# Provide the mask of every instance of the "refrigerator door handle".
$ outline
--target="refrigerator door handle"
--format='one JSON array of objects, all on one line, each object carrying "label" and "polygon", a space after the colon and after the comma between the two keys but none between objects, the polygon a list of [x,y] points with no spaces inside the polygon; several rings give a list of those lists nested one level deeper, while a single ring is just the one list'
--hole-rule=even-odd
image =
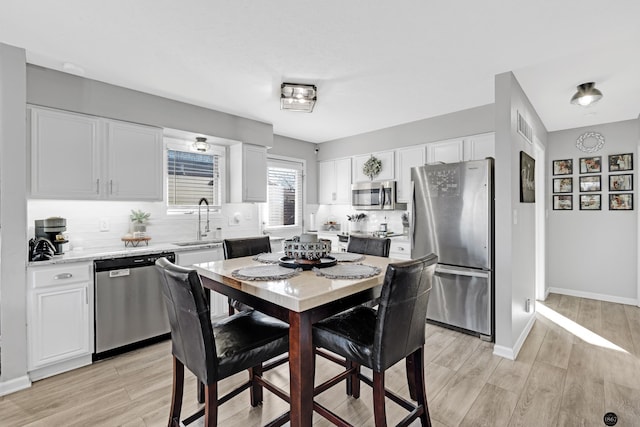
[{"label": "refrigerator door handle", "polygon": [[439,266],[436,266],[435,274],[436,273],[450,274],[462,276],[477,277],[485,277],[485,278],[489,276],[489,272],[485,271],[476,271],[453,269],[448,268]]}]

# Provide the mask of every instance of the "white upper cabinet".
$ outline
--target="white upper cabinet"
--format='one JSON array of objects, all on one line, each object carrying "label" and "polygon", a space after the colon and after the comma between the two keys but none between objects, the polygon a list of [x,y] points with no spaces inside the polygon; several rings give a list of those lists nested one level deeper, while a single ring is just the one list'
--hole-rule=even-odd
[{"label": "white upper cabinet", "polygon": [[464,142],[462,138],[458,139],[454,139],[436,142],[427,144],[427,163],[453,163],[463,161],[464,157]]},{"label": "white upper cabinet", "polygon": [[465,138],[464,143],[464,160],[480,160],[489,157],[495,157],[495,133],[486,133]]},{"label": "white upper cabinet", "polygon": [[263,146],[259,146],[242,143],[230,146],[230,195],[229,199],[231,203],[256,202],[267,202],[267,148]]},{"label": "white upper cabinet", "polygon": [[33,108],[31,116],[31,196],[36,197],[51,198],[96,199],[100,198],[100,184],[101,170],[100,159],[99,118],[45,109]]},{"label": "white upper cabinet", "polygon": [[387,151],[383,152],[377,152],[353,157],[353,170],[352,174],[353,176],[352,183],[372,181],[370,177],[364,174],[363,169],[365,163],[373,156],[380,160],[382,168],[380,172],[377,176],[373,177],[373,181],[383,181],[396,179],[394,169],[395,165],[394,158],[395,151]]},{"label": "white upper cabinet", "polygon": [[105,190],[109,198],[121,200],[163,200],[163,194],[162,131],[156,128],[109,120],[105,120],[108,160],[106,188]]},{"label": "white upper cabinet", "polygon": [[351,158],[319,162],[318,198],[320,204],[351,204]]},{"label": "white upper cabinet", "polygon": [[412,196],[411,191],[411,168],[421,166],[425,164],[425,146],[421,145],[420,146],[410,147],[397,150],[396,156],[397,164],[396,170],[397,172],[396,201],[405,203],[409,202]]},{"label": "white upper cabinet", "polygon": [[163,200],[162,129],[79,114],[41,108],[31,107],[31,196],[35,198],[137,200]]}]

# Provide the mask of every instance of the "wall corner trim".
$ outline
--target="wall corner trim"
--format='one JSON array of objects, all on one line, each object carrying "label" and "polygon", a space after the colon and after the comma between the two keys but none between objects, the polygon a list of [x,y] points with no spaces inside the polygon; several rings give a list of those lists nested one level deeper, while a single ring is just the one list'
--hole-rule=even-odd
[{"label": "wall corner trim", "polygon": [[6,395],[31,387],[31,382],[28,375],[23,376],[18,378],[6,381],[0,381],[0,396]]},{"label": "wall corner trim", "polygon": [[520,350],[531,330],[534,324],[536,319],[536,315],[534,313],[530,318],[521,334],[515,344],[512,348],[510,347],[495,345],[494,348],[493,354],[510,360],[515,360]]}]

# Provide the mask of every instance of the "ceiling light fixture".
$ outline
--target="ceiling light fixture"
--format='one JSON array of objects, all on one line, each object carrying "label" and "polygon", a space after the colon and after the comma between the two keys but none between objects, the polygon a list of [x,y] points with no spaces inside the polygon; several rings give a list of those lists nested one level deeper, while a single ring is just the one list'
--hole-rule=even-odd
[{"label": "ceiling light fixture", "polygon": [[281,109],[284,110],[293,111],[312,112],[317,99],[317,89],[315,85],[300,84],[292,83],[281,83]]},{"label": "ceiling light fixture", "polygon": [[210,145],[206,142],[206,138],[204,137],[196,137],[196,141],[192,145],[195,150],[200,152],[204,152],[208,151]]},{"label": "ceiling light fixture", "polygon": [[587,107],[594,104],[600,100],[604,96],[599,90],[595,88],[595,82],[587,82],[589,83],[584,83],[577,86],[577,91],[571,99],[571,103]]}]

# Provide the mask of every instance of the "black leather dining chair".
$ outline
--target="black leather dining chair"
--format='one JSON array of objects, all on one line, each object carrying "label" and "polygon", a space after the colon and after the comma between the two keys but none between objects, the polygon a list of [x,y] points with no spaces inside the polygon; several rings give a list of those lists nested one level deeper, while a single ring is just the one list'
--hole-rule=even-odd
[{"label": "black leather dining chair", "polygon": [[[348,383],[347,393],[357,399],[360,395],[360,380],[373,388],[375,426],[386,426],[385,395],[411,413],[397,425],[406,426],[419,417],[423,426],[431,426],[428,408],[424,378],[424,353],[426,312],[437,259],[436,255],[432,254],[416,259],[388,265],[384,280],[378,309],[359,306],[320,321],[313,328],[313,338],[314,346],[323,348],[347,358],[346,370],[315,388],[317,395],[345,379]],[[385,388],[385,370],[405,358],[410,396],[417,404],[411,402]],[[335,424],[341,426],[349,425],[346,421],[315,401],[314,410]],[[360,366],[369,367],[373,372],[373,380],[361,374]]]},{"label": "black leather dining chair", "polygon": [[[271,246],[269,236],[264,236],[262,237],[227,239],[223,239],[223,251],[225,259],[229,259],[255,255],[271,252]],[[252,308],[229,297],[228,304],[229,315],[232,315],[236,311],[244,311],[252,309]]]},{"label": "black leather dining chair", "polygon": [[347,252],[357,253],[361,254],[385,257],[389,257],[391,238],[384,238],[350,235],[347,247]]},{"label": "black leather dining chair", "polygon": [[[263,386],[289,403],[288,394],[262,377],[262,362],[288,352],[288,324],[253,310],[239,313],[212,324],[210,318],[210,312],[199,276],[196,271],[173,264],[165,258],[156,260],[156,266],[160,273],[163,295],[170,323],[173,360],[173,386],[169,426],[187,425],[204,415],[204,426],[217,426],[218,406],[250,387],[250,404],[255,407],[262,402],[262,390]],[[202,409],[180,422],[182,405],[185,365],[204,386],[205,404]],[[218,398],[218,381],[245,370],[249,369],[249,380],[234,390]],[[273,425],[280,425],[288,420],[288,412],[275,420]]]}]

